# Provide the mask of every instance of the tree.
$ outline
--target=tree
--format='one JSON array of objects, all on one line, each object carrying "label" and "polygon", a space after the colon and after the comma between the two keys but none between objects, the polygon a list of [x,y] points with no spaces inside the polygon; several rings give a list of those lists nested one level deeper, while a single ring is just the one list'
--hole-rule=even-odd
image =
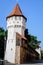
[{"label": "tree", "polygon": [[42,41],[38,41],[36,36],[33,36],[29,34],[28,37],[29,44],[35,49],[41,47],[39,46],[41,42]]},{"label": "tree", "polygon": [[43,50],[41,50],[41,58],[43,61]]},{"label": "tree", "polygon": [[25,32],[25,36],[28,40],[28,44],[30,45],[35,49],[41,47],[38,45],[42,42],[40,41],[38,41],[36,36],[34,36],[30,34],[28,34],[28,29],[26,29]]},{"label": "tree", "polygon": [[4,57],[4,50],[5,38],[5,30],[2,28],[0,28],[0,58],[3,59]]}]

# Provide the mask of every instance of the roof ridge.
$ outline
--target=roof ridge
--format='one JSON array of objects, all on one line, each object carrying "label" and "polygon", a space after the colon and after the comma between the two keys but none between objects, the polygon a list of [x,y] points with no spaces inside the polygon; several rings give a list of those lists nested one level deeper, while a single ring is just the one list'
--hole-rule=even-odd
[{"label": "roof ridge", "polygon": [[28,39],[26,37],[22,35],[17,32],[16,31],[17,36],[18,36],[23,39],[26,40]]}]

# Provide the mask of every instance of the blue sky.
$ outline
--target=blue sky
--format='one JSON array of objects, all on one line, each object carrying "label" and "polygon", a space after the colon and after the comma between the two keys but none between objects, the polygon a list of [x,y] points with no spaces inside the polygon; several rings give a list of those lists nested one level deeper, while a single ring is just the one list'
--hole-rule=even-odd
[{"label": "blue sky", "polygon": [[[40,47],[41,45],[41,49],[43,49],[43,0],[18,0],[18,3],[24,15],[26,16],[27,20],[26,24],[26,28],[28,28],[30,34],[35,35],[33,36],[37,36],[38,40],[42,41],[41,42]],[[0,27],[3,27],[6,31],[6,16],[10,14],[17,2],[17,0],[0,0]]]}]

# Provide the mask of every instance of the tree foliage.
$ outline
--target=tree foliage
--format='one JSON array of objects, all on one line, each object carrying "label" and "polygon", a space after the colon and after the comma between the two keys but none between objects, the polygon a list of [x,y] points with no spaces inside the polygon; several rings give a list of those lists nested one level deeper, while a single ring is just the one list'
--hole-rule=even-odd
[{"label": "tree foliage", "polygon": [[3,58],[4,56],[4,35],[5,37],[4,33],[4,29],[2,28],[0,28],[0,58]]},{"label": "tree foliage", "polygon": [[6,31],[2,28],[0,28],[0,58],[3,59],[4,57],[4,51],[5,39],[6,35],[5,34]]},{"label": "tree foliage", "polygon": [[43,61],[43,49],[41,52],[41,58]]},{"label": "tree foliage", "polygon": [[35,49],[41,47],[39,46],[41,42],[42,41],[38,41],[36,36],[34,36],[30,34],[28,34],[28,29],[26,29],[25,32],[25,36],[28,40],[28,44],[29,44]]},{"label": "tree foliage", "polygon": [[[0,58],[2,58],[3,60],[4,56],[4,49],[5,51],[4,45],[6,47],[7,34],[7,29],[6,31],[2,28],[0,28]],[[28,44],[30,44],[34,49],[39,48],[39,43],[40,45],[41,41],[38,41],[36,36],[34,36],[30,34],[28,34],[28,29],[26,29],[25,32],[25,36],[28,40]]]}]

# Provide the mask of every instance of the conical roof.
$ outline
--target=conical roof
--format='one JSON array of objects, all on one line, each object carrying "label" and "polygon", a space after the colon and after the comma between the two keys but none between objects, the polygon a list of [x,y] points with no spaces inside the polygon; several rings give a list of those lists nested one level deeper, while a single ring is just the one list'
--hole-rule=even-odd
[{"label": "conical roof", "polygon": [[7,17],[8,18],[14,16],[24,16],[22,17],[26,18],[23,14],[18,4],[17,3],[13,10]]}]

